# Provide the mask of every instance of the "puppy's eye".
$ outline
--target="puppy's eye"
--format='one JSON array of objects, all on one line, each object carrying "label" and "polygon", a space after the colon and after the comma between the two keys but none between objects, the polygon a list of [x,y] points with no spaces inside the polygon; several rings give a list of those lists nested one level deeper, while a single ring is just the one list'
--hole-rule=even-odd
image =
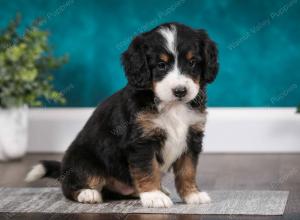
[{"label": "puppy's eye", "polygon": [[191,59],[189,62],[190,67],[194,68],[197,62],[196,63],[196,59]]},{"label": "puppy's eye", "polygon": [[168,65],[164,62],[159,62],[157,65],[158,69],[161,70],[166,70],[167,66]]}]

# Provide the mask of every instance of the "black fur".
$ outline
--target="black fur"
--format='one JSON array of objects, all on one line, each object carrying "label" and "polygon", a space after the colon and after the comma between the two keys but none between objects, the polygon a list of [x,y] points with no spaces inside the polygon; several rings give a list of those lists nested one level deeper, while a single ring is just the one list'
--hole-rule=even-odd
[{"label": "black fur", "polygon": [[61,177],[61,163],[58,161],[53,161],[43,160],[39,162],[46,168],[45,178],[46,177],[58,179]]},{"label": "black fur", "polygon": [[132,42],[129,47],[127,51],[122,54],[122,64],[123,64],[127,79],[128,79],[128,84],[136,88],[137,89],[146,88],[150,88],[151,75],[150,72],[148,65],[148,61],[147,61],[145,52],[146,48],[144,46],[144,40],[142,37],[138,36]]},{"label": "black fur", "polygon": [[217,56],[218,58],[218,51],[215,43],[211,40],[209,38],[204,30],[199,30],[200,35],[203,35],[205,39],[203,42],[205,44],[203,45],[204,51],[204,67],[205,65],[204,77],[207,83],[209,83],[213,82],[216,77],[219,67],[218,61]]},{"label": "black fur", "polygon": [[[157,28],[149,32],[142,34],[134,39],[127,50],[122,54],[122,61],[128,81],[128,85],[107,99],[98,106],[83,128],[79,133],[66,152],[61,165],[55,162],[44,161],[43,163],[47,170],[46,176],[57,178],[61,172],[62,189],[66,197],[73,199],[73,193],[80,189],[87,188],[87,179],[91,176],[113,177],[129,186],[133,186],[132,178],[130,174],[129,167],[130,166],[139,168],[147,172],[151,172],[150,167],[151,161],[155,156],[160,164],[164,164],[161,155],[161,149],[166,138],[166,134],[162,132],[158,135],[146,136],[142,135],[142,130],[136,123],[136,116],[142,111],[157,112],[157,104],[152,87],[153,82],[161,80],[165,75],[156,69],[157,57],[154,55],[163,49],[158,46],[163,44],[164,39],[156,32]],[[211,41],[204,30],[195,30],[177,23],[171,23],[177,27],[180,34],[178,40],[181,49],[192,48],[197,52],[198,63],[192,77],[200,77],[200,90],[198,95],[194,100],[189,103],[190,107],[196,111],[205,112],[206,93],[205,90],[206,83],[212,82],[215,78],[218,70],[217,51],[215,43]],[[187,143],[189,151],[192,153],[195,163],[201,150],[203,133],[190,129],[188,133]],[[165,24],[161,26],[168,26],[172,24]]]}]

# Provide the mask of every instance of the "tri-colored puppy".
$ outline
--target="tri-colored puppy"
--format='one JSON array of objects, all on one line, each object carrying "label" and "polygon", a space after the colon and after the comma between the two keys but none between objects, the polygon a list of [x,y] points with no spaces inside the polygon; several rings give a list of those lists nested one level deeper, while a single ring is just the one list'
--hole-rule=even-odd
[{"label": "tri-colored puppy", "polygon": [[31,170],[27,177],[27,181],[32,181],[44,177],[60,178],[64,195],[68,198],[83,203],[97,203],[102,202],[101,192],[103,188],[125,195],[138,195],[144,207],[168,207],[172,205],[172,201],[163,191],[161,185],[161,173],[174,169],[176,187],[180,196],[186,203],[193,204],[210,202],[210,198],[206,193],[199,190],[196,183],[196,170],[198,157],[201,151],[203,134],[206,118],[206,85],[214,80],[218,71],[217,50],[215,43],[210,39],[204,30],[196,30],[178,23],[167,23],[159,26],[134,38],[127,51],[122,54],[122,61],[128,81],[126,86],[100,104],[97,108],[66,152],[62,162],[50,161],[42,161]]}]

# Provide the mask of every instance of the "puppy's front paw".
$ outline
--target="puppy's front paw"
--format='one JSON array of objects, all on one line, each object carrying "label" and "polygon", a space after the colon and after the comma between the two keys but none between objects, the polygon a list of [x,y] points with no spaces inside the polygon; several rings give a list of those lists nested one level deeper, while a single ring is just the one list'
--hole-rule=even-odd
[{"label": "puppy's front paw", "polygon": [[194,192],[184,197],[183,200],[188,204],[202,204],[209,203],[211,202],[211,198],[209,196],[206,192],[202,192],[196,191],[198,192]]},{"label": "puppy's front paw", "polygon": [[165,208],[169,207],[173,205],[173,203],[169,197],[165,194],[162,192],[158,190],[155,191],[147,192],[145,192],[140,194],[141,201],[143,206],[146,207],[165,207]]},{"label": "puppy's front paw", "polygon": [[98,203],[102,202],[102,197],[100,193],[96,190],[92,189],[82,189],[78,195],[77,197],[77,201],[83,203]]}]

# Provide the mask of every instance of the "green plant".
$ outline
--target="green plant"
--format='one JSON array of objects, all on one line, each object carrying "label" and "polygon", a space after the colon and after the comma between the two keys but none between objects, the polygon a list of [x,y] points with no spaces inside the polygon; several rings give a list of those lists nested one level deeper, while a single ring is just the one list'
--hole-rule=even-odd
[{"label": "green plant", "polygon": [[300,113],[300,104],[297,108],[297,113]]},{"label": "green plant", "polygon": [[32,106],[42,106],[42,100],[50,100],[61,104],[65,102],[65,99],[62,94],[54,89],[52,84],[53,78],[50,72],[67,62],[67,56],[55,58],[52,53],[52,49],[48,43],[48,34],[46,31],[42,31],[38,26],[38,20],[34,21],[26,30],[24,34],[20,35],[17,31],[21,20],[20,15],[17,15],[15,19],[11,21],[7,27],[0,32],[0,107],[5,108],[17,107],[25,105]]}]

